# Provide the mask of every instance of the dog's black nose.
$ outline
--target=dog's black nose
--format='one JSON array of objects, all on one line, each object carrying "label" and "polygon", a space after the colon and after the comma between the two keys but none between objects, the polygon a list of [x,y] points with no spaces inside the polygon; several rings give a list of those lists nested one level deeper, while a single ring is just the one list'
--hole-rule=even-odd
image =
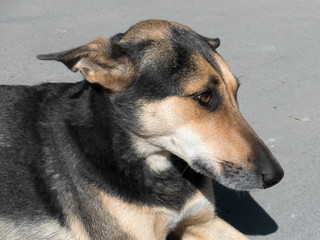
[{"label": "dog's black nose", "polygon": [[284,172],[281,166],[274,156],[272,154],[268,148],[262,143],[262,148],[260,149],[258,157],[259,161],[259,174],[261,178],[262,186],[264,188],[268,188],[278,183],[283,178],[284,174]]},{"label": "dog's black nose", "polygon": [[263,188],[268,188],[278,183],[283,178],[284,174],[284,173],[283,169],[279,166],[276,167],[278,168],[273,169],[273,171],[268,172],[270,171],[263,173],[262,171]]}]

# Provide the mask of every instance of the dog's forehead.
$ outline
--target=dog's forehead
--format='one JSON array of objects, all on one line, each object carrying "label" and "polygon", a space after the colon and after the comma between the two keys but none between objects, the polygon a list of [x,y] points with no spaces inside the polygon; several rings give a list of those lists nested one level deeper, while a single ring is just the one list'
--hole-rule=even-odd
[{"label": "dog's forehead", "polygon": [[[130,43],[147,55],[148,60],[160,61],[159,60],[164,53],[166,61],[167,60],[175,56],[181,52],[196,53],[200,53],[202,54],[214,51],[205,38],[198,34],[190,28],[178,23],[159,20],[148,20],[138,23],[133,26],[125,33],[121,37],[120,43]],[[153,54],[155,59],[151,59],[149,53],[152,51],[163,54]]]},{"label": "dog's forehead", "polygon": [[195,82],[202,77],[202,82],[197,89],[201,89],[212,76],[220,75],[221,73],[219,64],[217,62],[217,54],[214,48],[208,43],[206,39],[188,27],[177,23],[159,20],[148,20],[137,24],[133,26],[125,33],[121,37],[120,44],[126,45],[135,60],[139,65],[140,72],[138,81],[136,81],[136,85],[147,92],[156,96],[161,92],[161,96],[175,95],[185,93],[186,83]]},{"label": "dog's forehead", "polygon": [[186,30],[184,31],[194,32],[192,29],[186,26],[182,25],[178,23],[161,20],[146,20],[148,21],[143,21],[136,24],[129,28],[129,30],[125,33],[124,34],[121,40],[122,41],[127,41],[125,42],[132,41],[145,41],[152,40],[154,41],[162,39],[170,39],[171,34],[171,30],[175,27],[180,28]]}]

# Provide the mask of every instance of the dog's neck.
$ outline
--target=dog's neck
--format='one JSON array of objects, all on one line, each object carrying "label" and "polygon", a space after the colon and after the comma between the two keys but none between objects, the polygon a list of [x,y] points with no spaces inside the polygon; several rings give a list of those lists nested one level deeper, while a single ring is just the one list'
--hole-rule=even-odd
[{"label": "dog's neck", "polygon": [[[142,202],[145,204],[155,204],[170,207],[174,206],[178,207],[183,205],[185,196],[192,194],[202,183],[203,177],[192,170],[184,161],[172,155],[168,152],[153,146],[149,144],[129,130],[124,128],[120,120],[116,119],[110,102],[103,92],[90,86],[86,86],[78,96],[71,101],[73,106],[70,111],[68,124],[69,132],[82,155],[79,159],[83,159],[80,164],[85,164],[86,173],[78,173],[88,177],[88,181],[90,181],[90,174],[100,175],[99,187],[106,188],[110,192],[132,202]],[[175,194],[173,194],[171,187],[173,183],[175,186]],[[171,203],[176,201],[176,205]]]}]

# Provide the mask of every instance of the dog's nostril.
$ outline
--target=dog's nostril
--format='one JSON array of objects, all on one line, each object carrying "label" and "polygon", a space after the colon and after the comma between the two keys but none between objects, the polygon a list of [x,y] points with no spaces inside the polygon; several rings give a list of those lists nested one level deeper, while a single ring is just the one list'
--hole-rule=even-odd
[{"label": "dog's nostril", "polygon": [[263,183],[263,187],[266,188],[270,187],[276,184],[279,181],[277,181],[270,176],[272,175],[266,174],[262,174]]},{"label": "dog's nostril", "polygon": [[280,170],[276,172],[268,173],[262,173],[263,187],[266,188],[270,187],[278,183],[283,177],[284,173],[282,169],[281,168],[281,172]]}]

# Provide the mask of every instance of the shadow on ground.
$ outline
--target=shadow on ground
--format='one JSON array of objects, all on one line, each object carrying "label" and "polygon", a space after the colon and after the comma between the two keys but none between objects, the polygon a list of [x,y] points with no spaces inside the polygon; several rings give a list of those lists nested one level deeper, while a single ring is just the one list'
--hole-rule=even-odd
[{"label": "shadow on ground", "polygon": [[268,214],[251,196],[248,192],[237,192],[226,188],[216,182],[213,182],[214,189],[216,202],[216,206],[217,212],[219,216],[241,232],[248,235],[265,235],[270,234],[278,230],[278,226],[276,223]]}]

